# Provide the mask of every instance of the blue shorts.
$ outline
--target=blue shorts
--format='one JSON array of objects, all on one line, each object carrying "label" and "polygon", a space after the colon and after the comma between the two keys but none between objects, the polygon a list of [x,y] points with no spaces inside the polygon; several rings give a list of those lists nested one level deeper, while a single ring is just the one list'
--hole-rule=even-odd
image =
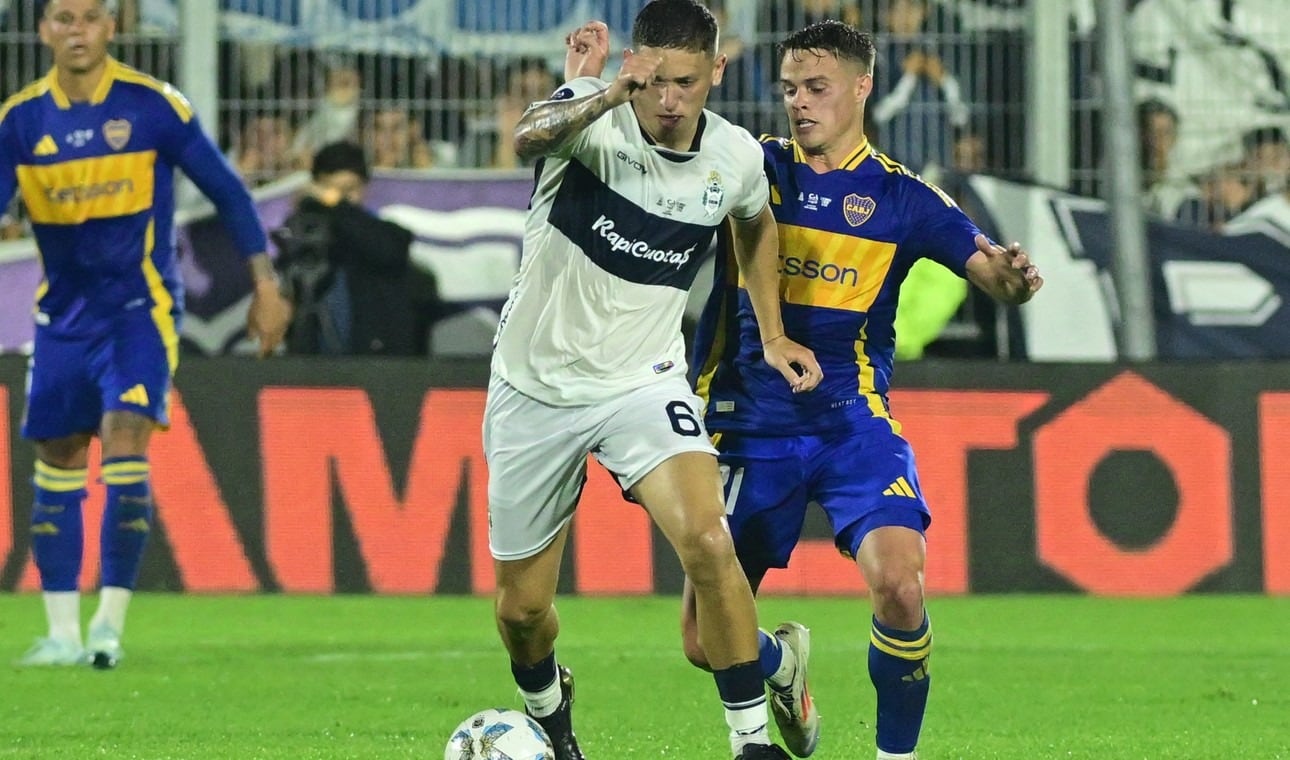
[{"label": "blue shorts", "polygon": [[177,345],[168,345],[161,331],[145,309],[119,316],[110,331],[93,337],[69,337],[54,335],[40,326],[36,328],[33,354],[29,366],[26,409],[22,429],[23,437],[32,440],[45,440],[98,431],[104,414],[109,411],[129,411],[151,418],[164,428],[169,424],[168,412],[173,366],[177,361]]},{"label": "blue shorts", "polygon": [[800,537],[808,503],[818,502],[830,522],[839,551],[853,559],[865,535],[874,528],[891,525],[908,527],[923,533],[930,523],[930,513],[920,490],[912,448],[904,438],[882,425],[870,430],[840,434],[781,437],[755,437],[724,433],[718,442],[729,524],[740,561],[749,577],[759,579],[769,567],[784,568]]}]

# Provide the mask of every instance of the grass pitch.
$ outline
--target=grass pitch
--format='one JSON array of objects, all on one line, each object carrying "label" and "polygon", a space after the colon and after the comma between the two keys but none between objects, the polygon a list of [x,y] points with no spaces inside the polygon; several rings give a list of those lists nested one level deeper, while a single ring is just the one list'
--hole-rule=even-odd
[{"label": "grass pitch", "polygon": [[[0,758],[234,758],[440,758],[451,729],[464,717],[487,706],[521,707],[491,620],[491,599],[458,597],[286,596],[215,597],[143,594],[133,604],[124,662],[117,670],[0,668]],[[1069,758],[1155,760],[1217,757],[1290,760],[1290,599],[1249,596],[1194,596],[1162,600],[1100,599],[1071,595],[943,598],[930,602],[935,636],[932,696],[919,753],[924,760]],[[558,651],[579,679],[575,720],[583,747],[592,760],[637,758],[728,759],[722,715],[711,678],[689,667],[680,652],[675,597],[620,599],[562,598],[558,604],[564,627]],[[812,627],[812,690],[824,717],[818,760],[872,759],[873,696],[866,674],[868,607],[864,600],[771,598],[760,601],[763,626],[791,617]],[[39,595],[0,595],[0,653],[15,659],[44,627]]]}]

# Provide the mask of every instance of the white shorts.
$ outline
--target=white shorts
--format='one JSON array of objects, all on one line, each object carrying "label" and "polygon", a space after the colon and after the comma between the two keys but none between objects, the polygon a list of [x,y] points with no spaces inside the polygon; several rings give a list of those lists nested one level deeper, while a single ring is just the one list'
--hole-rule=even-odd
[{"label": "white shorts", "polygon": [[701,402],[680,375],[595,404],[569,407],[551,406],[524,395],[495,374],[490,381],[483,423],[483,444],[489,470],[490,551],[497,560],[519,560],[541,552],[572,517],[586,477],[587,454],[592,453],[626,491],[666,459],[684,452],[702,452],[717,456],[700,417]]}]

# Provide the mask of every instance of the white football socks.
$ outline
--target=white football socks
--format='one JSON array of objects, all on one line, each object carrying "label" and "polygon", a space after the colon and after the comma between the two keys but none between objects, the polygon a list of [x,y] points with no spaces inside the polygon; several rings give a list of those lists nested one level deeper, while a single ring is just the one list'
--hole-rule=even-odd
[{"label": "white football socks", "polygon": [[46,591],[42,593],[49,627],[49,638],[74,644],[78,649],[81,645],[80,618],[80,595],[78,591],[55,592]]},{"label": "white football socks", "polygon": [[562,697],[560,677],[557,670],[557,675],[550,684],[538,692],[528,692],[522,689],[519,690],[528,710],[534,717],[543,718],[553,714],[560,705]]},{"label": "white football socks", "polygon": [[92,630],[104,624],[119,635],[123,635],[127,609],[132,597],[132,590],[121,587],[104,586],[101,590],[98,608],[90,622],[89,630]]}]

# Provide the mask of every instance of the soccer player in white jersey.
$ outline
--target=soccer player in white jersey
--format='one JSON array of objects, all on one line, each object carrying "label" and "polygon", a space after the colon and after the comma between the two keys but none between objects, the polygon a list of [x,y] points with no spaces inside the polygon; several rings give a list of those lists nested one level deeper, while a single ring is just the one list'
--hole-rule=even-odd
[{"label": "soccer player in white jersey", "polygon": [[[702,424],[698,400],[688,386],[680,324],[688,289],[712,239],[727,220],[743,280],[761,324],[762,360],[779,372],[787,390],[810,391],[822,378],[814,353],[784,336],[778,307],[777,242],[759,146],[751,135],[704,108],[709,89],[720,82],[726,58],[717,54],[717,25],[710,12],[694,0],[654,0],[643,7],[633,25],[632,42],[612,83],[588,76],[565,83],[549,100],[531,106],[514,131],[517,155],[541,160],[527,222],[521,267],[498,328],[484,423],[484,445],[489,467],[490,548],[497,565],[496,621],[527,709],[552,738],[558,760],[583,759],[571,726],[572,680],[554,656],[559,623],[553,601],[568,530],[585,477],[587,454],[592,453],[648,513],[671,543],[695,589],[700,631],[721,697],[736,759],[788,757],[769,741],[754,602],[726,526],[715,451]],[[608,56],[607,34],[600,23],[571,34],[569,56]]]}]

